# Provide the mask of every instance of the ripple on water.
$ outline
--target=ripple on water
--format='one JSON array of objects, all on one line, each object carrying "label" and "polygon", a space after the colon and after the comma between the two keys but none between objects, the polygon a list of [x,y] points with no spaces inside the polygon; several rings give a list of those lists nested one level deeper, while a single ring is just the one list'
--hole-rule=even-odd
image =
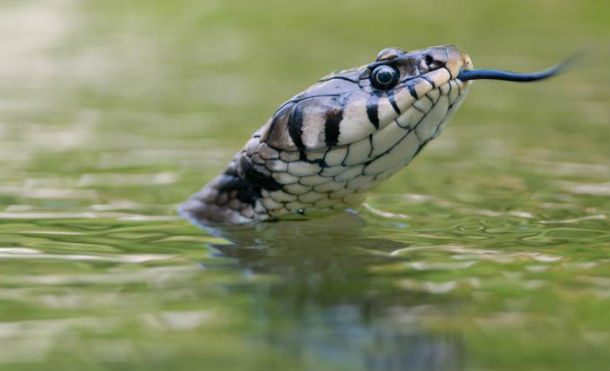
[{"label": "ripple on water", "polygon": [[606,196],[610,195],[610,183],[591,183],[587,184],[567,182],[559,182],[560,187],[572,193],[576,194],[591,195],[602,196]]},{"label": "ripple on water", "polygon": [[106,256],[98,255],[70,254],[49,254],[30,248],[0,247],[0,259],[25,259],[48,260],[80,261],[97,262],[108,262],[128,264],[139,264],[154,261],[165,261],[175,259],[176,255],[146,254],[133,254],[125,255],[115,254]]}]

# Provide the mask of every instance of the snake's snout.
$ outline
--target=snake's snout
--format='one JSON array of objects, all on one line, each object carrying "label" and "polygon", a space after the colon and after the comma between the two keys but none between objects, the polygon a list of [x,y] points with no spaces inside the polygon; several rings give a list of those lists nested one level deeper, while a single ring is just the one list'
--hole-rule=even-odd
[{"label": "snake's snout", "polygon": [[458,76],[462,70],[468,70],[474,67],[468,54],[458,47],[451,45],[444,45],[442,46],[435,46],[422,51],[419,57],[420,63],[420,67],[423,67],[423,72],[429,71],[441,68],[447,69],[450,72],[452,79]]}]

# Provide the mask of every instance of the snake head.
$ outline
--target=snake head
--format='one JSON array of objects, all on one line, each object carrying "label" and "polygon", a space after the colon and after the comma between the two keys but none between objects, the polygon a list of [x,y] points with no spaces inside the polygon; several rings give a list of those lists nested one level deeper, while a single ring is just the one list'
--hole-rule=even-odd
[{"label": "snake head", "polygon": [[[464,69],[472,69],[472,64],[467,54],[453,46],[438,46],[409,52],[396,48],[387,48],[380,51],[373,62],[364,66],[334,73],[323,78],[316,84],[282,104],[265,127],[261,139],[274,149],[287,151],[315,152],[338,146],[350,145],[367,138],[385,141],[380,134],[393,124],[408,130],[418,128],[421,142],[426,142],[439,133],[439,127],[451,111],[463,98],[469,83],[456,78]],[[392,134],[391,130],[384,135]]]},{"label": "snake head", "polygon": [[223,173],[214,179],[182,207],[183,214],[193,218],[226,223],[240,223],[277,217],[290,213],[310,214],[316,210],[336,210],[361,202],[364,193],[405,166],[433,139],[441,132],[451,115],[463,100],[472,80],[485,79],[516,81],[534,81],[550,77],[564,69],[565,64],[540,72],[525,74],[496,70],[474,70],[469,56],[454,46],[439,46],[408,52],[395,48],[384,48],[370,64],[334,73],[323,78],[310,88],[286,101],[234,157]]}]

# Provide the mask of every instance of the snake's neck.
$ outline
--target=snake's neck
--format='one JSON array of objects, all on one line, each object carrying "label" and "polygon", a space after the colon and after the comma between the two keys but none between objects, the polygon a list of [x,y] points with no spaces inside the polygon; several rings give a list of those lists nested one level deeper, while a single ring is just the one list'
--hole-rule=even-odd
[{"label": "snake's neck", "polygon": [[261,188],[247,176],[251,161],[244,150],[237,153],[222,173],[212,180],[201,190],[181,206],[181,213],[192,219],[215,223],[225,223],[240,224],[267,218],[266,211],[260,202],[261,194]]}]

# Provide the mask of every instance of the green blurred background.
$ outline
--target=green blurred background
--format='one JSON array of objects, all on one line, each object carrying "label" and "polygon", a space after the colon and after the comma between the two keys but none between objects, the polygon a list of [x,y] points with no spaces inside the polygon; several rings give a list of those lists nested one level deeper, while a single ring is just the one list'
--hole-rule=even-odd
[{"label": "green blurred background", "polygon": [[[0,0],[0,370],[605,370],[610,362],[610,265],[608,240],[609,148],[608,1],[486,1],[183,1]],[[391,46],[413,49],[440,44],[456,44],[469,52],[475,66],[525,71],[543,69],[578,51],[581,66],[555,79],[531,85],[478,81],[448,128],[411,165],[369,195],[366,207],[325,219],[261,224],[253,228],[203,230],[177,217],[175,207],[217,174],[245,141],[282,102],[333,70],[369,63],[380,49]]]}]

